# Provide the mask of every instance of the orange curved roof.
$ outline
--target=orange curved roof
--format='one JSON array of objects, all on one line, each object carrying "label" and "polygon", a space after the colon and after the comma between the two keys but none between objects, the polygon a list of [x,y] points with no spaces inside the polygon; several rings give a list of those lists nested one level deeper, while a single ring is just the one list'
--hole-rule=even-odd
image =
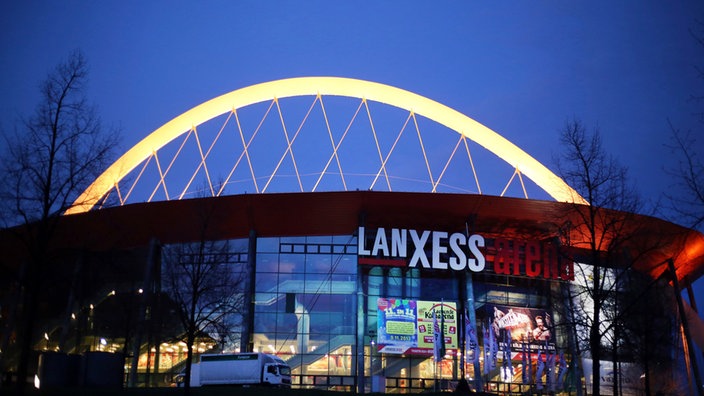
[{"label": "orange curved roof", "polygon": [[[358,226],[408,228],[453,231],[463,231],[468,227],[474,232],[490,237],[499,236],[516,239],[542,239],[554,237],[560,225],[570,221],[577,225],[572,204],[483,195],[357,191],[343,192],[250,194],[175,201],[136,204],[103,209],[59,218],[55,246],[63,248],[81,248],[98,251],[146,246],[153,237],[165,244],[200,240],[203,224],[207,221],[206,237],[214,239],[246,238],[253,229],[258,236],[347,235],[355,233]],[[638,237],[628,244],[631,257],[637,257],[637,269],[658,277],[665,269],[664,260],[674,258],[679,280],[686,286],[704,273],[704,234],[652,217],[635,215]],[[569,232],[573,245],[579,245],[581,232],[576,228]],[[13,251],[17,247],[6,237],[1,237],[4,251]],[[620,216],[621,212],[603,211],[608,216]]]}]

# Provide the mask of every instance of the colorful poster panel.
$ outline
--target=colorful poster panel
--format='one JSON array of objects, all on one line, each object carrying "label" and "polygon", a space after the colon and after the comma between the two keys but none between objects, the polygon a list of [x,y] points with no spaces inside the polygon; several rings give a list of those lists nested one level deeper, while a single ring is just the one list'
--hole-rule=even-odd
[{"label": "colorful poster panel", "polygon": [[554,330],[554,324],[550,310],[487,304],[486,308],[489,314],[489,321],[499,345],[499,349],[503,350],[509,340],[511,350],[517,352],[521,351],[525,342],[531,351],[541,350],[546,351],[555,351]]},{"label": "colorful poster panel", "polygon": [[433,355],[433,311],[437,315],[438,321],[444,324],[444,338],[446,353],[452,355],[457,352],[458,338],[458,319],[456,303],[452,302],[439,302],[386,298],[379,298],[377,302],[378,308],[378,320],[377,339],[378,351],[384,353],[429,356]]}]

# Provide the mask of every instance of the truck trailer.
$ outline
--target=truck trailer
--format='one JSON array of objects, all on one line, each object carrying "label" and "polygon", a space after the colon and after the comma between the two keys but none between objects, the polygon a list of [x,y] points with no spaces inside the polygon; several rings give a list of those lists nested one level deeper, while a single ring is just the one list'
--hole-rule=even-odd
[{"label": "truck trailer", "polygon": [[[191,387],[214,385],[237,385],[248,386],[259,385],[283,387],[291,387],[291,371],[289,366],[280,358],[276,356],[262,353],[239,353],[235,354],[205,354],[200,356],[200,363],[191,365]],[[183,386],[183,377],[180,383],[177,381],[178,386]]]}]

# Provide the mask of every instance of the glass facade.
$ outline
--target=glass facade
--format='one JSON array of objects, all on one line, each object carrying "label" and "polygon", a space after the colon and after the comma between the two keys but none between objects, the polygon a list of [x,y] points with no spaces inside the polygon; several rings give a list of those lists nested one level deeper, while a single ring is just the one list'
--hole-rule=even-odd
[{"label": "glass facade", "polygon": [[257,243],[254,297],[253,350],[276,354],[286,360],[291,367],[294,386],[350,390],[355,386],[355,374],[354,361],[357,315],[357,279],[356,238],[349,236],[258,238]]},{"label": "glass facade", "polygon": [[[496,323],[496,312],[508,313],[525,312],[523,316],[540,316],[551,322],[561,319],[552,296],[560,292],[560,283],[531,278],[510,277],[479,273],[446,271],[401,267],[358,265],[356,236],[334,236],[257,238],[252,341],[253,351],[277,354],[291,365],[294,386],[350,391],[357,389],[367,392],[419,392],[425,389],[450,389],[461,377],[473,381],[481,377],[488,389],[500,391],[526,391],[531,384],[523,385],[521,355],[515,351],[516,343],[508,354],[499,356],[488,371],[484,369],[484,343],[482,339]],[[463,344],[450,351],[439,363],[435,363],[431,352],[414,350],[408,353],[382,353],[377,342],[379,323],[379,300],[400,299],[423,302],[442,301],[457,307],[458,317],[453,328],[445,327],[445,333],[452,332],[459,343],[465,339],[458,334],[465,329],[463,313],[472,309],[478,336],[477,364],[469,362],[463,365]],[[567,348],[566,332],[555,328],[549,349],[554,354]],[[524,323],[525,332],[511,336],[515,340],[533,341],[533,323]],[[506,331],[497,327],[497,333],[491,336],[499,344]],[[514,375],[505,376],[503,368],[508,365],[514,368]],[[531,363],[534,374],[537,363]]]}]

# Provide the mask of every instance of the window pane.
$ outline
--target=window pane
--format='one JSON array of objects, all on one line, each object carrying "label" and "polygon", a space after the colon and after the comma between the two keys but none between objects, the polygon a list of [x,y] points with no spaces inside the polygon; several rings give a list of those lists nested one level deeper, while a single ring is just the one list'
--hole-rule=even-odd
[{"label": "window pane", "polygon": [[277,273],[259,273],[256,275],[255,288],[255,292],[275,292],[277,289]]},{"label": "window pane", "polygon": [[309,244],[330,244],[332,240],[332,236],[308,236],[306,242]]},{"label": "window pane", "polygon": [[304,273],[304,266],[305,256],[296,254],[281,254],[279,260],[280,260],[279,267],[279,271],[283,273],[294,273],[292,272],[300,273]]},{"label": "window pane", "polygon": [[278,254],[263,253],[259,253],[257,256],[256,268],[257,272],[278,272]]},{"label": "window pane", "polygon": [[356,256],[348,255],[333,255],[332,262],[333,272],[337,274],[356,274],[357,270],[357,260]]},{"label": "window pane", "polygon": [[279,238],[273,237],[275,238],[257,238],[257,252],[278,253],[279,249]]},{"label": "window pane", "polygon": [[254,297],[255,301],[255,312],[276,312],[278,308],[276,302],[278,294],[274,293],[256,293]]},{"label": "window pane", "polygon": [[254,317],[254,332],[259,333],[270,334],[274,335],[276,328],[276,313],[260,313]]},{"label": "window pane", "polygon": [[324,293],[322,294],[327,294],[331,293],[331,287],[330,276],[323,274],[306,274],[305,290],[306,293],[315,294],[313,295]]},{"label": "window pane", "polygon": [[321,273],[326,274],[330,272],[331,268],[331,255],[315,254],[306,255],[306,263],[305,268],[307,273]]}]

